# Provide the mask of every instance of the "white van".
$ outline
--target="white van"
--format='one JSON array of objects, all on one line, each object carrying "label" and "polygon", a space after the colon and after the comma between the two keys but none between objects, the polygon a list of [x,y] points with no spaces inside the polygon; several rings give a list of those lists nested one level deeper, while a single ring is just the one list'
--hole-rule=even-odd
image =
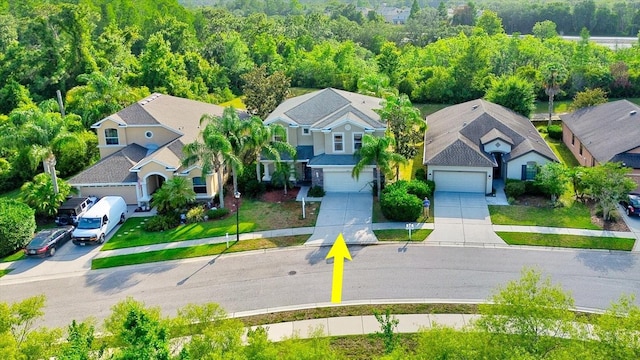
[{"label": "white van", "polygon": [[80,217],[76,228],[72,234],[72,240],[75,245],[84,245],[88,243],[104,243],[106,235],[115,228],[117,224],[122,224],[125,220],[125,215],[127,212],[127,206],[123,198],[118,196],[105,196],[89,209],[85,214]]}]

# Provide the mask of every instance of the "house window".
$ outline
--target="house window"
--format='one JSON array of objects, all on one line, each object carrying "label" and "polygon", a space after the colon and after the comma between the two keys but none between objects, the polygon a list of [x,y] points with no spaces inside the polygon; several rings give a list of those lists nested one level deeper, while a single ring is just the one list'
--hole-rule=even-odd
[{"label": "house window", "polygon": [[274,134],[273,137],[273,141],[276,142],[286,142],[286,133],[281,133],[283,134]]},{"label": "house window", "polygon": [[145,133],[145,137],[149,139],[153,137],[153,132],[149,131],[146,131]]},{"label": "house window", "polygon": [[305,127],[303,128],[302,129],[302,134],[305,135],[310,135],[310,128],[306,127]]},{"label": "house window", "polygon": [[575,136],[576,135],[572,134],[571,141],[571,145],[574,145],[575,143]]},{"label": "house window", "polygon": [[118,133],[117,129],[112,128],[108,128],[107,130],[106,128],[104,132],[105,136],[105,141],[107,145],[118,145],[119,143]]},{"label": "house window", "polygon": [[525,179],[526,180],[534,180],[536,176],[537,172],[537,166],[536,162],[527,162],[526,166]]},{"label": "house window", "polygon": [[582,157],[583,153],[583,146],[581,142],[579,149],[579,155],[581,155]]},{"label": "house window", "polygon": [[592,157],[591,162],[591,167],[595,167],[596,166],[596,162],[595,158]]},{"label": "house window", "polygon": [[192,179],[193,185],[193,189],[196,194],[205,194],[207,193],[207,189],[205,180],[201,177],[193,177]]},{"label": "house window", "polygon": [[341,133],[337,133],[333,135],[333,144],[334,152],[344,152],[344,135]]},{"label": "house window", "polygon": [[362,146],[363,133],[354,133],[353,136],[353,150],[355,151],[361,148]]}]

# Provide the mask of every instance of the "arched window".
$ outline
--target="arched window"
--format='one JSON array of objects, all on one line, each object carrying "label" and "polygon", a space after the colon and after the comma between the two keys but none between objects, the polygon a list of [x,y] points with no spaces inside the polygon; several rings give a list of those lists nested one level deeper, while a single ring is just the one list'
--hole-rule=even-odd
[{"label": "arched window", "polygon": [[107,145],[118,145],[119,143],[118,130],[113,128],[108,128],[104,130],[105,137],[105,141]]}]

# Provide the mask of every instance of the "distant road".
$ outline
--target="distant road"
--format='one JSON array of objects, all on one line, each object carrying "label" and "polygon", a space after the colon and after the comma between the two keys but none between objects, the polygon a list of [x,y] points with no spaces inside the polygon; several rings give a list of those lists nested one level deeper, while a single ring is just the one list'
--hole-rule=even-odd
[{"label": "distant road", "polygon": [[[590,41],[597,43],[597,44],[607,46],[612,49],[630,48],[634,44],[638,44],[638,37],[595,37],[590,37]],[[581,40],[581,36],[561,36],[567,40],[577,41]]]},{"label": "distant road", "polygon": [[[129,296],[153,306],[160,306],[166,316],[174,316],[177,309],[191,303],[218,302],[229,312],[329,302],[333,265],[325,261],[328,248],[299,247],[285,250],[239,254],[217,258],[211,257],[94,271],[86,275],[45,279],[24,283],[12,283],[6,276],[0,279],[0,301],[12,302],[43,293],[47,296],[44,326],[66,326],[74,319],[81,320],[93,315],[100,323],[109,315],[111,306]],[[343,301],[386,299],[482,300],[487,298],[497,286],[519,277],[523,266],[537,267],[572,294],[577,306],[604,309],[622,294],[634,294],[640,300],[640,253],[556,249],[552,251],[517,248],[438,247],[421,245],[390,244],[365,247],[349,247],[354,261],[344,263],[344,278]]]}]

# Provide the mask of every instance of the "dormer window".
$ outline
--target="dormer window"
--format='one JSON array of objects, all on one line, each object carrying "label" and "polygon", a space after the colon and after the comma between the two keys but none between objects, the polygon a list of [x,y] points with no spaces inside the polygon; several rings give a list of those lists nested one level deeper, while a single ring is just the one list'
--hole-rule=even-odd
[{"label": "dormer window", "polygon": [[113,128],[109,128],[104,130],[105,137],[105,141],[106,145],[119,145],[119,143],[118,130]]},{"label": "dormer window", "polygon": [[333,144],[334,152],[344,152],[344,135],[341,133],[335,133],[333,136]]}]

